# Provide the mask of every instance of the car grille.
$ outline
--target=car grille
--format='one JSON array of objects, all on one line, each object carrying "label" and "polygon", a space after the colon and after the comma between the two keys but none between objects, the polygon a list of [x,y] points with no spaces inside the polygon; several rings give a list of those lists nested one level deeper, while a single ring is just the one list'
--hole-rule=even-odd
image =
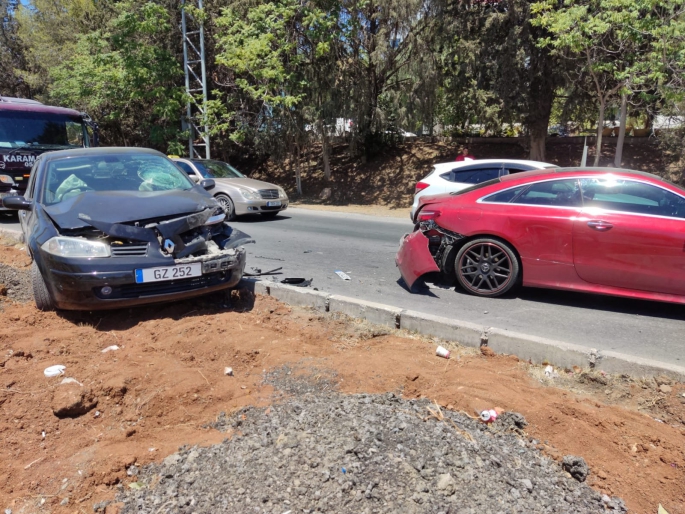
[{"label": "car grille", "polygon": [[259,190],[260,195],[262,199],[277,199],[279,198],[279,194],[278,190],[274,189],[261,189],[263,190]]},{"label": "car grille", "polygon": [[197,277],[167,282],[143,284],[130,284],[112,287],[112,293],[107,296],[103,296],[99,288],[94,288],[93,290],[96,296],[103,299],[133,299],[159,295],[173,294],[201,289],[218,285],[231,279],[232,275],[232,271],[227,271],[223,273],[214,273]]},{"label": "car grille", "polygon": [[111,253],[113,257],[147,256],[148,243],[143,244],[139,243],[131,243],[129,244],[123,244],[111,245]]}]

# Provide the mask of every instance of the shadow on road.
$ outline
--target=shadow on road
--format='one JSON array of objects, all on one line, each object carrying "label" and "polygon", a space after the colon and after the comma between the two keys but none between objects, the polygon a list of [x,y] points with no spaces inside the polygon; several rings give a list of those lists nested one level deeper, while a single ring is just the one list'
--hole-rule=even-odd
[{"label": "shadow on road", "polygon": [[[518,287],[500,297],[488,299],[484,299],[480,301],[505,302],[518,299],[530,302],[543,303],[576,308],[658,318],[665,318],[673,320],[685,320],[685,305],[642,300],[570,291],[525,287]],[[457,294],[467,297],[473,297],[453,282],[443,280],[442,282],[435,282],[436,286],[443,289],[450,285]]]},{"label": "shadow on road", "polygon": [[249,214],[245,215],[241,215],[234,220],[228,223],[238,223],[242,222],[253,223],[276,222],[291,219],[291,217],[286,215],[280,214],[274,217],[266,217],[259,214]]}]

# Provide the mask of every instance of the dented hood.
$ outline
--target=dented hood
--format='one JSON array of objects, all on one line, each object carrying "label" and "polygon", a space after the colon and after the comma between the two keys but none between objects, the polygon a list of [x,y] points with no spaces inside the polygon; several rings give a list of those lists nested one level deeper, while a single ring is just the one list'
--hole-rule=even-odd
[{"label": "dented hood", "polygon": [[62,229],[76,229],[89,226],[88,219],[109,223],[122,223],[195,213],[218,205],[214,199],[198,186],[190,190],[158,191],[115,191],[99,192],[89,191],[73,197],[54,205],[44,206],[45,210],[55,223]]}]

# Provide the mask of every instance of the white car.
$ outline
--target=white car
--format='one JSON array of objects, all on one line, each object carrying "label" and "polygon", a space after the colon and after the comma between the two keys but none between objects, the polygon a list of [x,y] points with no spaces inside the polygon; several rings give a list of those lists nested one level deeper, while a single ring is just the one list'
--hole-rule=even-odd
[{"label": "white car", "polygon": [[410,215],[412,220],[414,220],[420,197],[428,195],[434,195],[455,192],[483,182],[513,173],[540,169],[558,167],[553,164],[542,162],[525,160],[495,159],[455,161],[433,165],[433,170],[416,184],[415,196]]}]

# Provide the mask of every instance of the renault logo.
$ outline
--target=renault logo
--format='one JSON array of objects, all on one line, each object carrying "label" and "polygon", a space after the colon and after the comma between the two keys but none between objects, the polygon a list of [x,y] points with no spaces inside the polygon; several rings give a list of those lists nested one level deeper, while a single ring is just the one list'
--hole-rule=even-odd
[{"label": "renault logo", "polygon": [[164,240],[164,250],[169,254],[173,253],[175,247],[174,243],[169,239]]}]

